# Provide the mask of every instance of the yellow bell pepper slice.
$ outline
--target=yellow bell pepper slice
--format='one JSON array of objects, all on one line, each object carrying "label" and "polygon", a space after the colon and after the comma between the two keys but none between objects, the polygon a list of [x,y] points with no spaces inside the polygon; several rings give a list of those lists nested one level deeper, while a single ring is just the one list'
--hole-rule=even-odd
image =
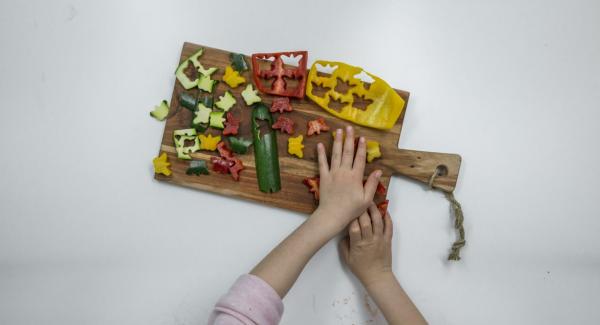
[{"label": "yellow bell pepper slice", "polygon": [[240,76],[239,72],[235,70],[230,66],[227,66],[223,77],[222,80],[226,83],[232,88],[235,88],[241,84],[245,83],[246,81],[244,77]]},{"label": "yellow bell pepper slice", "polygon": [[221,140],[221,136],[216,136],[214,137],[210,134],[206,135],[202,134],[201,133],[198,137],[200,140],[200,149],[203,150],[207,150],[212,151],[216,150],[217,146],[217,145]]},{"label": "yellow bell pepper slice", "polygon": [[[361,125],[378,129],[391,129],[399,118],[405,106],[405,102],[395,90],[382,79],[365,71],[361,68],[340,62],[318,60],[312,66],[308,74],[306,89],[306,95],[323,109],[335,116]],[[338,80],[343,81],[350,88],[344,93],[337,92]],[[354,105],[358,98],[370,102],[364,109],[358,108]],[[329,75],[318,73],[318,66],[334,69]],[[369,84],[356,77],[364,73],[374,81]],[[333,109],[330,104],[333,100],[345,105],[339,109]],[[325,91],[321,96],[317,95],[314,91],[317,87]]]},{"label": "yellow bell pepper slice", "polygon": [[292,137],[288,138],[288,153],[292,155],[295,155],[300,158],[303,158],[303,147],[304,149],[303,140],[303,135],[300,135],[296,137]]},{"label": "yellow bell pepper slice", "polygon": [[166,176],[170,176],[172,172],[169,168],[170,164],[168,160],[167,154],[163,152],[160,156],[153,159],[154,172],[157,174],[162,174]]},{"label": "yellow bell pepper slice", "polygon": [[367,162],[372,162],[373,160],[382,156],[380,149],[380,145],[377,141],[367,140],[366,146],[367,156]]}]

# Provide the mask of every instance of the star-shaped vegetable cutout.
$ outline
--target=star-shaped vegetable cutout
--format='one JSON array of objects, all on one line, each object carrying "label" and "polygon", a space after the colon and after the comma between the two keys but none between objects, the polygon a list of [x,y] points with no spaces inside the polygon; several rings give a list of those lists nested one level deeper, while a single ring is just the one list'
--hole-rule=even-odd
[{"label": "star-shaped vegetable cutout", "polygon": [[288,153],[292,155],[295,155],[300,158],[303,158],[303,147],[304,149],[303,140],[303,135],[300,135],[296,137],[292,137],[288,138]]},{"label": "star-shaped vegetable cutout", "polygon": [[224,111],[228,111],[236,104],[236,100],[235,98],[230,91],[226,91],[223,96],[219,96],[219,99],[215,104],[216,107],[221,109]]},{"label": "star-shaped vegetable cutout", "polygon": [[239,72],[234,70],[231,66],[227,66],[224,74],[222,80],[226,83],[232,88],[236,88],[237,87],[241,84],[245,83],[246,81],[244,77],[240,76]]},{"label": "star-shaped vegetable cutout", "polygon": [[284,115],[279,115],[278,119],[277,120],[272,126],[273,129],[278,129],[282,132],[290,134],[293,134],[294,130],[294,121],[289,118],[282,116]]},{"label": "star-shaped vegetable cutout", "polygon": [[320,179],[319,175],[311,178],[305,178],[303,181],[304,185],[306,185],[311,193],[313,193],[314,197],[315,200],[318,201],[320,196],[319,185],[320,187]]},{"label": "star-shaped vegetable cutout", "polygon": [[290,112],[292,111],[292,107],[291,107],[289,98],[287,97],[277,97],[273,99],[272,104],[270,110],[270,112],[280,112],[278,113]]},{"label": "star-shaped vegetable cutout", "polygon": [[369,140],[366,145],[367,155],[367,160],[368,162],[372,162],[373,160],[382,156],[379,143],[375,141]]},{"label": "star-shaped vegetable cutout", "polygon": [[307,123],[307,135],[310,136],[316,133],[316,134],[320,134],[322,130],[323,131],[328,131],[329,127],[326,123],[324,119],[325,118],[319,117],[318,119],[309,121]]},{"label": "star-shaped vegetable cutout", "polygon": [[247,106],[249,106],[255,103],[261,102],[263,100],[257,95],[258,91],[254,90],[252,84],[248,84],[245,89],[241,94]]},{"label": "star-shaped vegetable cutout", "polygon": [[214,138],[211,134],[203,135],[205,134],[201,134],[198,136],[200,140],[200,149],[203,150],[215,151],[217,147],[217,144],[221,141],[221,137],[219,136],[215,136]]},{"label": "star-shaped vegetable cutout", "polygon": [[170,164],[168,160],[167,154],[163,152],[160,156],[153,159],[154,172],[157,174],[162,174],[166,176],[170,176],[172,172],[169,168]]},{"label": "star-shaped vegetable cutout", "polygon": [[233,115],[233,113],[229,112],[227,114],[226,121],[224,122],[225,128],[223,131],[223,135],[237,135],[239,127],[241,120]]}]

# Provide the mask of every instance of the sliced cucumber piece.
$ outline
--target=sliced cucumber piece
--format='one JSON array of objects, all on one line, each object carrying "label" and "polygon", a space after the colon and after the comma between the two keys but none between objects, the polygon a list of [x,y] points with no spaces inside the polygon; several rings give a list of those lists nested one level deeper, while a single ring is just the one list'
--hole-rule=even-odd
[{"label": "sliced cucumber piece", "polygon": [[253,89],[253,88],[252,84],[248,84],[244,90],[241,94],[246,104],[246,105],[250,106],[251,105],[262,101],[260,97],[257,95],[258,91]]},{"label": "sliced cucumber piece", "polygon": [[226,91],[223,96],[219,96],[219,100],[215,103],[216,107],[221,109],[224,111],[228,111],[236,104],[236,100],[235,98],[230,91]]},{"label": "sliced cucumber piece", "polygon": [[169,105],[167,101],[163,100],[159,105],[155,106],[153,111],[150,112],[150,115],[156,119],[160,121],[163,121],[167,116],[169,112]]},{"label": "sliced cucumber piece", "polygon": [[218,82],[217,80],[213,80],[210,76],[202,75],[198,78],[198,85],[197,83],[198,88],[209,93],[211,93]]},{"label": "sliced cucumber piece", "polygon": [[224,112],[211,112],[210,115],[210,126],[214,128],[222,129],[224,128],[224,124],[225,118],[223,118]]}]

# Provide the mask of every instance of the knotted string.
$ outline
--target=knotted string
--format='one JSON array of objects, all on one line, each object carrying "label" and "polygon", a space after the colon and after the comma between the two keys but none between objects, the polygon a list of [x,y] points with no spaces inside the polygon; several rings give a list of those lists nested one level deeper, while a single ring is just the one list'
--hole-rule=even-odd
[{"label": "knotted string", "polygon": [[[453,244],[451,248],[451,251],[447,259],[456,261],[460,260],[460,249],[466,245],[464,226],[463,228],[464,217],[461,205],[454,197],[453,192],[449,192],[443,191],[444,194],[448,201],[450,202],[455,218],[454,226],[457,232],[458,237]],[[428,185],[430,189],[434,189],[433,184],[436,177],[439,176],[439,171],[436,169],[432,175],[429,180]]]}]

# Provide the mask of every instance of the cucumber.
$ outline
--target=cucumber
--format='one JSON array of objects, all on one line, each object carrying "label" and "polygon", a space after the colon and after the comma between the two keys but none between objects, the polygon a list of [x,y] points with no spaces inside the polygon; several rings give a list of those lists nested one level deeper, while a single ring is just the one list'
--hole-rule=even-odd
[{"label": "cucumber", "polygon": [[150,116],[151,116],[160,121],[163,121],[167,116],[169,112],[169,105],[167,101],[163,100],[159,105],[155,106],[154,110],[150,112]]},{"label": "cucumber", "polygon": [[223,96],[219,96],[219,100],[215,103],[216,107],[222,109],[223,111],[227,111],[236,104],[236,100],[234,96],[232,95],[230,91],[226,91]]}]

